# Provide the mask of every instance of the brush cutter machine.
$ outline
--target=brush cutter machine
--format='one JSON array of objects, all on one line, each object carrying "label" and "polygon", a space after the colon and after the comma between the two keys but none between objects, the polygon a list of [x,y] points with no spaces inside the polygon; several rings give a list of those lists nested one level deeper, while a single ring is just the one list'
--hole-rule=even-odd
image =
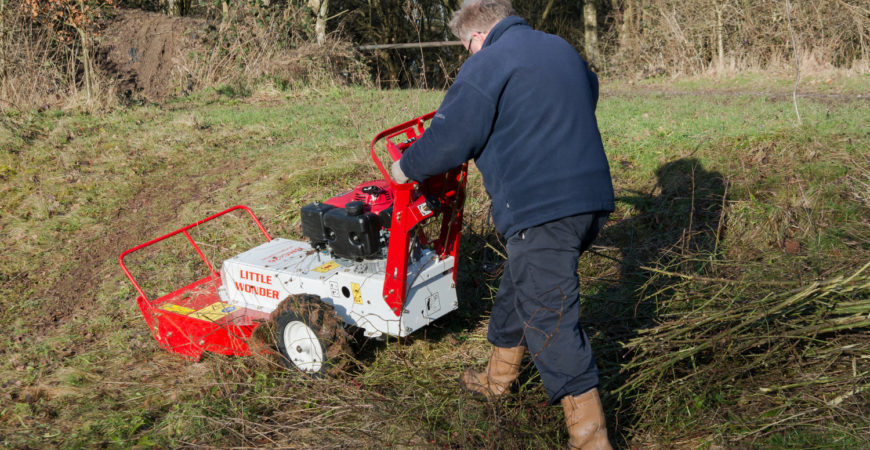
[{"label": "brush cutter machine", "polygon": [[[380,132],[370,143],[371,157],[384,178],[355,186],[353,190],[320,203],[306,204],[301,210],[302,232],[307,242],[271,237],[252,211],[243,205],[234,207],[123,252],[118,262],[139,294],[137,302],[151,332],[161,347],[197,361],[205,351],[228,355],[251,355],[250,341],[255,329],[271,321],[280,356],[285,365],[313,374],[325,372],[338,351],[347,348],[345,327],[352,326],[362,329],[365,337],[406,336],[458,308],[455,284],[467,171],[466,164],[420,183],[395,183],[375,150],[385,150],[394,161],[424,133],[426,123],[434,116],[433,112]],[[211,275],[151,301],[124,263],[125,256],[182,233],[208,269]],[[248,214],[267,242],[222,262],[219,274],[188,231],[239,209]]]}]

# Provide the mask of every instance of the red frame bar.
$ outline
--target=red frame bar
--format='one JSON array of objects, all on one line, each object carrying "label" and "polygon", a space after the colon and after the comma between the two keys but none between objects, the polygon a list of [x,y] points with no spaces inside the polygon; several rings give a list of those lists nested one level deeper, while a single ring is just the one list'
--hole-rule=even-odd
[{"label": "red frame bar", "polygon": [[[394,187],[398,184],[393,181],[389,173],[385,168],[376,153],[375,148],[376,143],[384,138],[389,139],[405,132],[407,139],[421,136],[425,129],[423,125],[424,122],[431,119],[436,114],[437,110],[395,126],[381,132],[371,141],[371,156],[386,181],[389,181]],[[393,159],[398,160],[394,152],[390,152]]]},{"label": "red frame bar", "polygon": [[[444,174],[432,177],[419,184],[414,182],[396,183],[392,178],[376,154],[375,147],[379,141],[385,140],[388,152],[394,161],[400,159],[402,151],[413,144],[407,143],[394,144],[389,139],[404,134],[405,140],[414,140],[422,135],[425,130],[424,123],[434,117],[437,111],[433,111],[427,114],[390,128],[381,132],[372,140],[370,149],[372,158],[386,180],[390,182],[395,194],[383,293],[384,300],[396,315],[400,317],[406,298],[407,272],[410,249],[414,239],[413,230],[422,222],[441,215],[441,227],[437,238],[427,242],[420,229],[420,238],[443,258],[450,256],[454,257],[453,278],[455,283],[462,223],[467,177],[467,163],[453,169]],[[435,199],[440,203],[429,215],[423,215],[422,207],[427,205],[426,198]]]},{"label": "red frame bar", "polygon": [[211,263],[205,256],[199,247],[186,231],[231,212],[241,209],[247,212],[268,241],[273,240],[259,220],[254,214],[251,209],[243,205],[238,205],[218,213],[167,234],[131,248],[123,252],[119,257],[119,263],[122,269],[128,278],[132,283],[141,297],[151,305],[151,302],[125,265],[124,258],[128,255],[149,246],[181,233],[185,235],[200,257],[203,262],[208,266],[213,278],[218,278],[218,274],[215,271]]}]

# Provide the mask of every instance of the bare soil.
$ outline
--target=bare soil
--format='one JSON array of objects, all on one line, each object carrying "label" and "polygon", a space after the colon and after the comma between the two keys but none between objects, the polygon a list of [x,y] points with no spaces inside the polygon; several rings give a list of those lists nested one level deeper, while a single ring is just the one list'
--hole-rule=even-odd
[{"label": "bare soil", "polygon": [[130,98],[155,102],[189,89],[184,73],[184,59],[190,57],[193,50],[204,47],[205,38],[213,28],[203,19],[184,17],[172,17],[164,14],[128,9],[119,9],[117,14],[106,26],[102,34],[98,52],[100,67],[118,81],[120,93]]}]

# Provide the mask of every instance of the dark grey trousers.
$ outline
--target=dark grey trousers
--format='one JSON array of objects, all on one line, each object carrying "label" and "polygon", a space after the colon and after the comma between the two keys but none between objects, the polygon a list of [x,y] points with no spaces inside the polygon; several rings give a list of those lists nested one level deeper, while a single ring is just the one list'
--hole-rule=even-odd
[{"label": "dark grey trousers", "polygon": [[507,348],[523,345],[528,348],[552,404],[558,403],[564,395],[578,395],[598,386],[598,372],[587,336],[579,324],[579,279],[577,273],[579,256],[586,250],[603,227],[610,213],[600,212],[567,217],[523,230],[507,238],[508,257],[492,310],[487,339],[495,346]]}]

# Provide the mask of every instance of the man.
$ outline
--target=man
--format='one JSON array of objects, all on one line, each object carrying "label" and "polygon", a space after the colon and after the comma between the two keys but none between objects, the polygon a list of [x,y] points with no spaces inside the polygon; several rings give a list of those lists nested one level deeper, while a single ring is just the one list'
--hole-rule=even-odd
[{"label": "man", "polygon": [[506,237],[508,258],[493,307],[487,336],[494,348],[485,371],[466,370],[459,378],[463,389],[494,399],[505,393],[516,379],[526,347],[539,372],[552,404],[562,402],[570,435],[570,448],[610,448],[598,390],[598,373],[587,337],[579,325],[579,298],[578,259],[603,226],[614,205],[611,178],[595,116],[599,82],[578,53],[564,39],[534,30],[514,12],[509,0],[466,0],[449,25],[471,54],[446,95],[426,133],[391,167],[395,181],[425,180],[474,158],[491,199],[493,220],[498,231]]}]

